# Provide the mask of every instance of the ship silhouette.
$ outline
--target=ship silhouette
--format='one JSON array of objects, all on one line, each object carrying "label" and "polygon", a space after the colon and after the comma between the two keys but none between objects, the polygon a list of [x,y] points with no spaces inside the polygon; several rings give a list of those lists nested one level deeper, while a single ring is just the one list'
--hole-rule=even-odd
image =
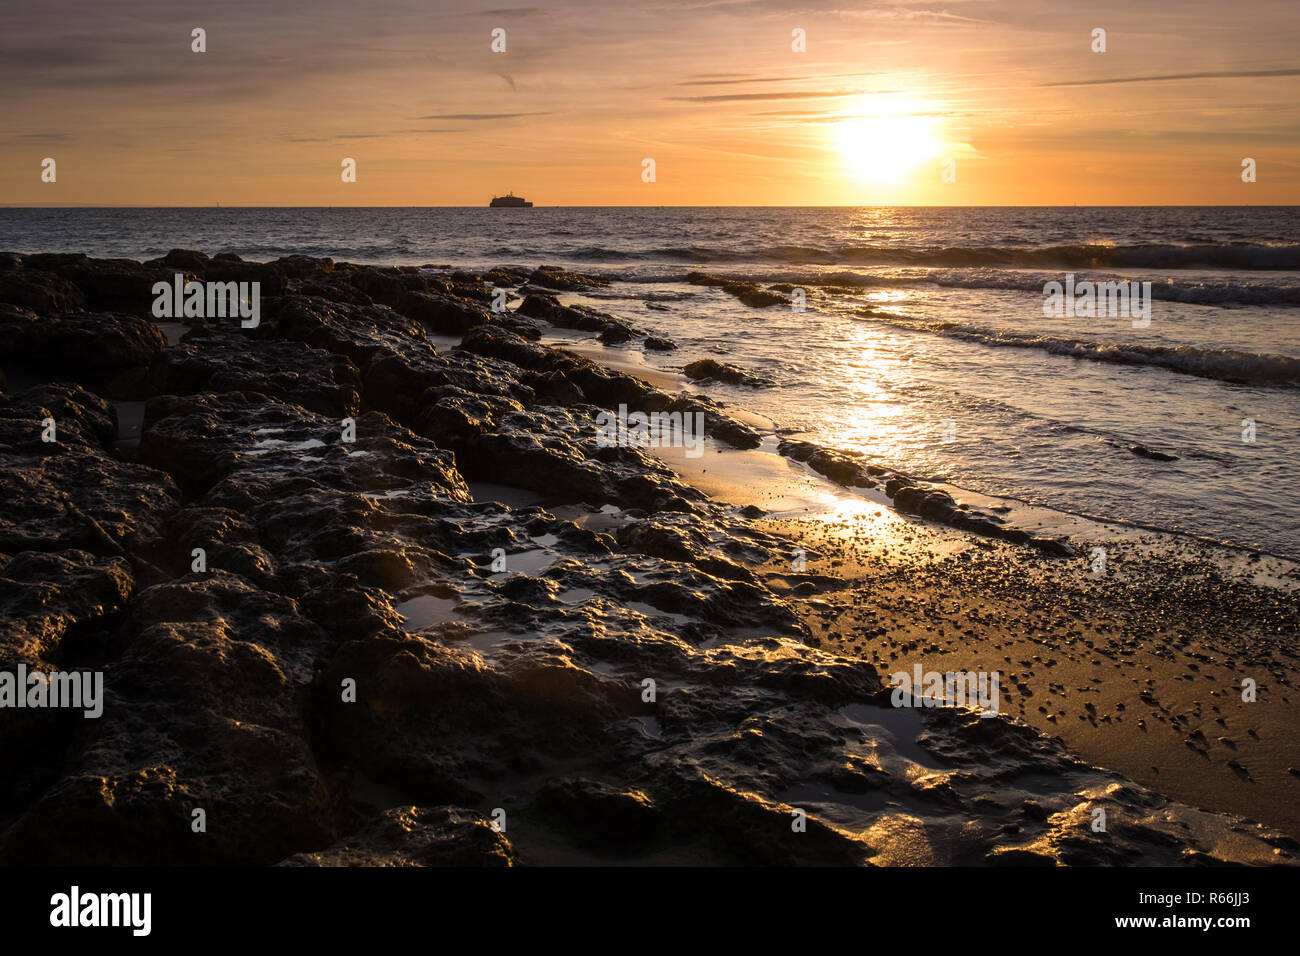
[{"label": "ship silhouette", "polygon": [[509,193],[505,196],[499,197],[494,197],[490,203],[490,207],[520,207],[531,208],[533,203],[522,198],[514,196],[513,193]]}]

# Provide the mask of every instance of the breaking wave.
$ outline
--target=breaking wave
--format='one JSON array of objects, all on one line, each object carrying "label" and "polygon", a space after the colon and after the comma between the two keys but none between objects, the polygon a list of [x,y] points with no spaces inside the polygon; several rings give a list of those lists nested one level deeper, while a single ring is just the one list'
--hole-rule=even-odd
[{"label": "breaking wave", "polygon": [[736,247],[686,246],[631,250],[589,246],[574,251],[575,256],[595,261],[678,260],[709,263],[770,262],[796,264],[869,264],[967,268],[980,267],[1104,269],[1109,268],[1279,270],[1300,270],[1300,244],[1239,243],[1225,243],[1116,245],[1096,243],[1072,244],[1033,248],[1001,246],[966,246],[844,245],[825,247],[797,245],[741,245]]},{"label": "breaking wave", "polygon": [[864,317],[898,327],[996,347],[1037,348],[1052,354],[1105,363],[1157,367],[1176,372],[1233,383],[1290,387],[1300,387],[1300,360],[1280,355],[1260,354],[1232,349],[1205,349],[1185,345],[1170,347],[1099,341],[969,325],[952,322],[920,322],[904,320],[881,312],[866,312]]}]

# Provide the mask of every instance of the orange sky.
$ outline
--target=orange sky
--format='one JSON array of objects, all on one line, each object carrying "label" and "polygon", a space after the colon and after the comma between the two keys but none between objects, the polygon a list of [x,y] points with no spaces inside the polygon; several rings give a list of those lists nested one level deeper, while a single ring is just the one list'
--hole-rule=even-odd
[{"label": "orange sky", "polygon": [[[1300,204],[1300,41],[1296,0],[1092,3],[979,0],[856,2],[579,2],[486,11],[467,3],[226,0],[211,2],[55,0],[9,14],[0,46],[0,202],[155,205],[480,205],[508,188],[543,205],[1185,204]],[[207,30],[207,53],[191,53],[192,28]],[[342,158],[357,160],[357,183],[340,181]],[[44,157],[57,160],[57,183],[40,181]],[[1245,156],[1257,160],[1257,183],[1240,181]],[[1107,53],[1092,53],[1092,30],[1105,28]],[[506,53],[490,50],[494,27],[506,30]],[[643,159],[655,159],[656,182],[642,182]],[[806,32],[806,53],[791,49],[794,29]],[[957,181],[941,181],[946,159]]]}]

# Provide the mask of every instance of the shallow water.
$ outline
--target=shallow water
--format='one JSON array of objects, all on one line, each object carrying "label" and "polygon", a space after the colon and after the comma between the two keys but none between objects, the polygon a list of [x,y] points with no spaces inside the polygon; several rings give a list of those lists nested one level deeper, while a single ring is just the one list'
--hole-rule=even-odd
[{"label": "shallow water", "polygon": [[[178,247],[233,251],[254,260],[301,252],[363,262],[480,266],[551,263],[602,273],[617,282],[582,300],[678,342],[681,352],[646,354],[650,367],[671,371],[692,358],[710,354],[773,378],[777,387],[761,390],[709,385],[709,392],[772,419],[780,429],[827,445],[866,451],[892,467],[970,489],[1100,518],[1171,530],[1300,558],[1300,526],[1291,503],[1300,495],[1300,215],[1295,207],[1167,208],[657,208],[540,208],[530,209],[0,209],[0,248],[148,258]],[[1136,329],[1129,318],[1044,317],[1043,285],[1068,273],[1084,278],[1152,282],[1151,324]],[[807,288],[809,309],[752,309],[721,290],[685,281],[695,269]],[[1254,441],[1243,441],[1248,421],[1254,423]]]}]

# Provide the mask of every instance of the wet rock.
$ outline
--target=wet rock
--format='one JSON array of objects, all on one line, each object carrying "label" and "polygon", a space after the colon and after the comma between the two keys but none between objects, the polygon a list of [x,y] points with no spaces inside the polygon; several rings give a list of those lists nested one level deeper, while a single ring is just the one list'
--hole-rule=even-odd
[{"label": "wet rock", "polygon": [[52,273],[18,267],[14,269],[0,272],[0,303],[6,303],[25,308],[43,316],[74,311],[81,308],[85,302],[85,297],[75,284]]},{"label": "wet rock", "polygon": [[1157,461],[1175,461],[1180,460],[1178,456],[1154,450],[1140,444],[1134,444],[1129,446],[1128,450],[1135,455],[1141,457]]},{"label": "wet rock", "polygon": [[400,273],[395,269],[361,268],[346,277],[349,283],[375,302],[380,303],[391,308],[396,306],[410,290]]},{"label": "wet rock", "polygon": [[[310,681],[313,659],[326,648],[323,632],[297,614],[294,604],[217,572],[206,577],[150,588],[132,606],[122,658],[106,670],[104,713],[87,732],[92,735],[62,780],[49,789],[0,839],[0,858],[7,863],[149,864],[172,865],[187,863],[269,864],[305,847],[323,847],[336,839],[343,817],[338,798],[317,770],[297,692]],[[195,808],[207,811],[208,832],[197,835],[191,828]]]},{"label": "wet rock", "polygon": [[722,381],[732,384],[754,387],[763,387],[772,385],[771,380],[755,375],[737,367],[711,359],[701,359],[686,365],[682,370],[688,378],[699,380],[708,379]]},{"label": "wet rock", "polygon": [[580,388],[561,373],[554,371],[540,374],[531,374],[525,380],[528,385],[533,388],[540,400],[552,399],[558,404],[564,406],[577,404],[586,401],[586,397]]},{"label": "wet rock", "polygon": [[556,327],[596,332],[606,336],[609,341],[625,341],[640,334],[630,326],[611,315],[589,307],[561,305],[555,297],[549,294],[529,293],[516,311],[524,315],[543,320]]},{"label": "wet rock", "polygon": [[537,793],[534,803],[537,812],[543,815],[549,826],[562,830],[578,845],[605,856],[616,856],[647,851],[661,839],[666,828],[662,812],[643,791],[616,787],[599,781],[581,778],[561,778],[547,783]]},{"label": "wet rock", "polygon": [[242,578],[260,588],[273,590],[276,586],[276,561],[260,544],[256,524],[232,509],[216,507],[189,507],[174,514],[168,523],[168,564],[180,575],[194,570],[196,548],[203,551],[203,567],[205,571],[219,570]]},{"label": "wet rock", "polygon": [[354,420],[355,442],[345,442],[342,422],[260,396],[241,392],[190,396],[162,396],[147,403],[138,460],[169,474],[191,499],[203,495],[234,472],[245,473],[237,482],[277,481],[287,469],[294,469],[293,484],[301,488],[328,482],[330,486],[356,492],[384,486],[393,471],[407,475],[408,482],[417,474],[452,497],[468,497],[463,482],[451,467],[451,456],[393,422],[381,413],[365,413]]},{"label": "wet rock", "polygon": [[143,316],[150,315],[155,296],[153,286],[160,281],[171,283],[177,270],[162,266],[147,266],[135,260],[123,259],[91,259],[81,256],[45,255],[25,257],[25,265],[54,272],[80,289],[87,308],[93,311],[121,311]]},{"label": "wet rock", "polygon": [[287,287],[287,280],[284,272],[276,265],[228,260],[216,257],[206,265],[203,278],[207,282],[215,282],[258,283],[261,297],[277,296],[283,294]]},{"label": "wet rock", "polygon": [[541,329],[536,323],[507,312],[494,314],[492,319],[492,323],[528,341],[540,341],[542,336]]},{"label": "wet rock", "polygon": [[805,462],[816,471],[847,487],[876,487],[876,482],[866,473],[864,457],[853,453],[827,449],[807,442],[780,440],[777,452],[796,461]]},{"label": "wet rock", "polygon": [[702,272],[690,272],[687,277],[687,281],[693,284],[717,287],[739,299],[743,303],[751,306],[761,308],[780,304],[789,305],[790,301],[787,296],[778,291],[766,290],[756,283]]},{"label": "wet rock", "polygon": [[264,312],[256,339],[287,339],[301,342],[351,359],[358,368],[364,368],[371,358],[399,353],[429,354],[435,351],[428,342],[425,330],[419,323],[383,305],[361,306],[301,295],[286,295],[275,302]]},{"label": "wet rock", "polygon": [[756,430],[745,424],[730,418],[722,412],[717,403],[702,395],[681,395],[668,400],[667,410],[671,412],[679,412],[685,415],[703,414],[706,434],[738,449],[749,449],[758,447],[762,442],[762,437]]},{"label": "wet rock", "polygon": [[636,334],[633,330],[626,326],[610,325],[601,330],[597,338],[602,344],[611,345],[621,344],[634,338]]},{"label": "wet rock", "polygon": [[289,278],[294,279],[320,278],[331,275],[335,270],[335,263],[333,259],[328,257],[312,257],[304,255],[291,255],[272,261],[269,265],[275,268]]},{"label": "wet rock", "polygon": [[520,267],[495,267],[483,275],[484,280],[500,287],[510,287],[517,286],[527,281],[533,270]]},{"label": "wet rock", "polygon": [[54,379],[85,381],[89,384],[110,382],[126,371],[148,367],[166,348],[165,337],[151,320],[123,313],[96,313],[78,312],[41,316],[24,309],[0,306],[0,352],[9,360],[21,361],[30,371],[44,372]]},{"label": "wet rock", "polygon": [[355,365],[347,358],[295,342],[259,341],[251,344],[235,332],[187,340],[167,350],[156,363],[153,378],[158,391],[179,395],[191,395],[201,392],[246,392],[259,394],[337,418],[353,416],[360,410],[361,376]]},{"label": "wet rock", "polygon": [[[50,553],[26,551],[7,559],[0,557],[0,620],[6,622],[0,632],[0,670],[13,674],[21,664],[29,672],[47,673],[103,662],[104,650],[135,587],[131,569],[124,557],[102,558],[83,551],[70,550]],[[84,710],[4,709],[0,748],[0,763],[8,769],[0,778],[0,813],[21,809],[58,779],[71,744],[84,719]]]},{"label": "wet rock", "polygon": [[[450,802],[473,806],[484,797],[470,782],[502,779],[521,769],[539,766],[548,756],[575,755],[608,735],[607,721],[616,712],[600,689],[603,682],[556,655],[522,659],[506,673],[487,666],[473,654],[414,637],[390,640],[376,638],[344,644],[317,682],[318,710],[327,742],[326,759],[396,788],[423,803]],[[347,676],[357,679],[357,704],[339,704],[335,690]],[[479,741],[472,749],[459,744],[470,737]]]},{"label": "wet rock", "polygon": [[417,321],[428,330],[443,335],[462,334],[491,320],[492,313],[481,304],[435,292],[408,292],[397,298],[396,307],[399,312]]},{"label": "wet rock", "polygon": [[[0,555],[27,550],[56,551],[78,548],[99,555],[120,555],[127,548],[144,554],[162,538],[166,516],[178,506],[179,493],[169,478],[156,470],[112,459],[105,449],[116,436],[116,417],[111,406],[77,386],[40,386],[20,393],[0,396],[0,495],[7,504],[0,514]],[[43,420],[53,418],[57,442],[42,442]]]},{"label": "wet rock", "polygon": [[[543,376],[560,376],[577,388],[588,402],[613,409],[624,403],[633,411],[652,412],[661,411],[686,415],[700,413],[705,416],[705,432],[737,448],[752,448],[761,444],[761,436],[753,429],[726,416],[715,403],[703,396],[669,395],[632,376],[604,368],[570,353],[524,342],[503,330],[484,328],[471,333],[461,344],[461,350],[500,358]],[[548,395],[554,395],[555,378],[545,378]],[[524,377],[530,383],[539,379]]]},{"label": "wet rock", "polygon": [[565,270],[556,266],[539,266],[527,279],[528,284],[545,288],[566,291],[579,291],[595,287],[603,287],[608,285],[608,280],[600,277]]},{"label": "wet rock", "polygon": [[596,427],[584,427],[568,410],[539,408],[502,415],[492,432],[479,435],[457,450],[457,460],[463,470],[477,480],[535,490],[561,501],[613,502],[628,507],[646,507],[665,510],[689,509],[689,501],[703,499],[702,495],[682,484],[669,469],[650,460],[640,450],[629,448],[600,448],[596,443]]},{"label": "wet rock", "polygon": [[200,251],[180,249],[172,249],[156,264],[186,273],[202,277],[204,272],[211,260],[206,254]]},{"label": "wet rock", "polygon": [[481,814],[455,807],[410,807],[392,808],[370,821],[355,833],[320,852],[297,854],[283,861],[280,866],[461,866],[512,866],[517,862],[514,852],[504,834],[497,832]]},{"label": "wet rock", "polygon": [[295,290],[300,295],[323,299],[355,306],[369,306],[374,304],[373,300],[361,291],[341,282],[334,281],[330,282],[309,280],[300,283]]}]

